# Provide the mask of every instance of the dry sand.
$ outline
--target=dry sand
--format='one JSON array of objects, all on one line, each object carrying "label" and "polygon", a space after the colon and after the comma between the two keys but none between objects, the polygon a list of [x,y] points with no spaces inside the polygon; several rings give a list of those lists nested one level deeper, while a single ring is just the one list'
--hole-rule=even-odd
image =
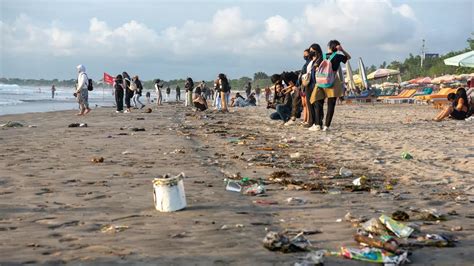
[{"label": "dry sand", "polygon": [[[473,176],[474,128],[472,123],[451,121],[436,123],[429,121],[437,112],[431,107],[407,105],[337,105],[332,132],[311,132],[296,126],[288,128],[268,119],[269,110],[258,108],[239,109],[229,114],[195,113],[181,106],[166,105],[151,113],[115,114],[111,108],[95,109],[87,117],[79,118],[71,111],[0,116],[0,124],[13,120],[38,127],[9,128],[0,130],[0,265],[33,263],[42,264],[70,263],[83,264],[223,265],[228,264],[253,265],[293,265],[304,253],[283,254],[266,250],[261,244],[266,230],[299,229],[319,229],[323,233],[307,236],[316,248],[336,250],[342,245],[356,246],[352,238],[356,229],[347,222],[335,222],[349,211],[357,216],[377,217],[382,212],[389,214],[396,210],[408,211],[408,207],[435,208],[445,213],[456,211],[458,215],[449,215],[447,221],[422,223],[421,231],[431,233],[451,232],[460,240],[454,248],[425,248],[414,250],[410,257],[414,265],[473,265],[474,241]],[[254,178],[265,177],[277,170],[284,170],[305,181],[319,181],[333,193],[286,190],[278,184],[268,185],[267,197],[253,197],[225,191],[222,172],[237,173]],[[153,207],[151,179],[159,174],[186,172],[185,184],[188,208],[174,213],[159,213]],[[366,192],[351,192],[341,189],[342,185],[351,183],[353,178],[331,179],[342,165],[351,169],[356,177],[363,175],[379,182],[395,179],[399,181],[388,193]],[[364,263],[329,256],[327,265],[364,265]],[[129,226],[125,231],[104,234],[100,229],[108,225]],[[289,197],[302,197],[310,202],[303,205],[290,206],[284,201]],[[258,199],[275,200],[280,204],[268,206],[252,203]],[[72,122],[86,122],[89,128],[67,128]],[[103,156],[105,163],[95,164],[90,161],[93,156]],[[410,152],[414,158],[408,161],[401,158],[402,151]],[[131,132],[128,127],[144,127],[145,132]],[[256,147],[271,147],[275,151],[261,151]],[[291,159],[289,154],[300,152],[300,158]],[[462,226],[462,231],[450,232],[454,226]]]}]

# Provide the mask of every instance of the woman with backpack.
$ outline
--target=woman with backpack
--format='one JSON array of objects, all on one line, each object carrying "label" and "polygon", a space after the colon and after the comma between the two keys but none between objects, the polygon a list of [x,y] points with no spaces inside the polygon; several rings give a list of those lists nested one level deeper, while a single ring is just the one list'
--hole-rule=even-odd
[{"label": "woman with backpack", "polygon": [[[314,70],[316,83],[315,91],[313,91],[314,97],[311,97],[315,104],[316,127],[315,131],[321,130],[325,131],[329,130],[334,113],[336,103],[338,98],[343,96],[343,92],[342,83],[344,82],[337,74],[341,63],[346,63],[351,57],[342,47],[339,41],[335,40],[331,40],[328,44],[328,53],[323,56],[323,60],[319,65],[316,72]],[[327,113],[324,126],[323,128],[324,109],[323,111],[324,102],[327,97],[328,101]]]},{"label": "woman with backpack", "polygon": [[145,106],[139,99],[142,95],[143,86],[142,85],[141,81],[140,81],[138,76],[136,76],[133,78],[134,86],[135,84],[135,89],[134,94],[132,99],[134,104],[134,106],[137,110],[138,108],[138,104],[142,105],[141,106],[140,109],[144,108]]},{"label": "woman with backpack", "polygon": [[131,85],[131,79],[127,72],[123,72],[122,74],[123,80],[123,85],[125,92],[125,104],[127,109],[126,109],[124,113],[130,113],[131,111],[131,98],[132,98],[134,93],[131,89],[130,87]]},{"label": "woman with backpack", "polygon": [[118,74],[115,79],[114,82],[115,95],[116,107],[116,113],[120,113],[123,112],[123,102],[124,94],[123,79],[122,75]]}]

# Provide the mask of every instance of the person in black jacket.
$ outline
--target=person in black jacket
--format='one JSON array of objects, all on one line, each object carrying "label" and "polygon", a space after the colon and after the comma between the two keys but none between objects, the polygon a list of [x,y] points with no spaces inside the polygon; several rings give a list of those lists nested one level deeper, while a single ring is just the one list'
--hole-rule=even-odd
[{"label": "person in black jacket", "polygon": [[284,72],[281,76],[285,83],[289,86],[283,90],[284,99],[282,104],[276,104],[276,112],[271,114],[270,117],[273,120],[282,120],[285,122],[289,120],[291,115],[292,107],[292,95],[295,89],[296,89],[296,85],[298,77],[294,72]]},{"label": "person in black jacket", "polygon": [[131,111],[131,103],[130,101],[133,96],[133,91],[130,89],[131,79],[127,72],[123,72],[122,74],[123,80],[123,84],[125,95],[125,103],[127,110],[126,108],[125,113],[130,113]]},{"label": "person in black jacket", "polygon": [[137,110],[138,108],[138,104],[142,105],[141,106],[140,109],[144,108],[145,106],[139,99],[142,95],[143,87],[141,81],[140,81],[138,76],[136,76],[133,78],[133,82],[134,82],[136,86],[136,90],[134,91],[133,100],[134,106]]},{"label": "person in black jacket", "polygon": [[121,76],[120,74],[116,76],[114,83],[115,93],[116,109],[116,113],[119,113],[123,112],[123,104],[124,92],[123,81],[122,74]]}]

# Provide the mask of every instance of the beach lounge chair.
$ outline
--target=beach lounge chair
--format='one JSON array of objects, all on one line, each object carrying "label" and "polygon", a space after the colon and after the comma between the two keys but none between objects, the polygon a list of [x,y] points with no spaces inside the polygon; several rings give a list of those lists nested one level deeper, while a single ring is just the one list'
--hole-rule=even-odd
[{"label": "beach lounge chair", "polygon": [[409,103],[414,101],[413,95],[415,95],[417,90],[415,89],[407,89],[403,91],[398,95],[396,96],[390,96],[384,99],[383,100],[384,103]]},{"label": "beach lounge chair", "polygon": [[439,109],[443,107],[447,102],[448,104],[447,95],[450,93],[455,93],[457,89],[449,88],[444,88],[446,89],[441,89],[437,94],[433,94],[428,96],[428,102],[433,103],[433,105],[435,109]]},{"label": "beach lounge chair", "polygon": [[421,92],[417,93],[414,95],[415,103],[419,104],[426,103],[427,103],[428,96],[432,94],[433,90],[433,88],[424,88]]},{"label": "beach lounge chair", "polygon": [[350,103],[353,101],[358,102],[363,102],[368,103],[373,102],[371,101],[377,97],[373,95],[375,92],[376,91],[368,90],[363,90],[360,95],[355,96],[347,96],[346,99],[347,102]]}]

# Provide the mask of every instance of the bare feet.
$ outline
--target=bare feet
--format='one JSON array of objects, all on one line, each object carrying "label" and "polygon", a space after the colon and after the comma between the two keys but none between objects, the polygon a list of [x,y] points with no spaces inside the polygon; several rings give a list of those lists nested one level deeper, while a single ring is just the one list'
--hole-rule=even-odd
[{"label": "bare feet", "polygon": [[82,113],[83,112],[75,114],[78,116],[80,116],[85,115]]},{"label": "bare feet", "polygon": [[91,110],[90,108],[87,108],[84,113],[84,115],[88,114]]}]

